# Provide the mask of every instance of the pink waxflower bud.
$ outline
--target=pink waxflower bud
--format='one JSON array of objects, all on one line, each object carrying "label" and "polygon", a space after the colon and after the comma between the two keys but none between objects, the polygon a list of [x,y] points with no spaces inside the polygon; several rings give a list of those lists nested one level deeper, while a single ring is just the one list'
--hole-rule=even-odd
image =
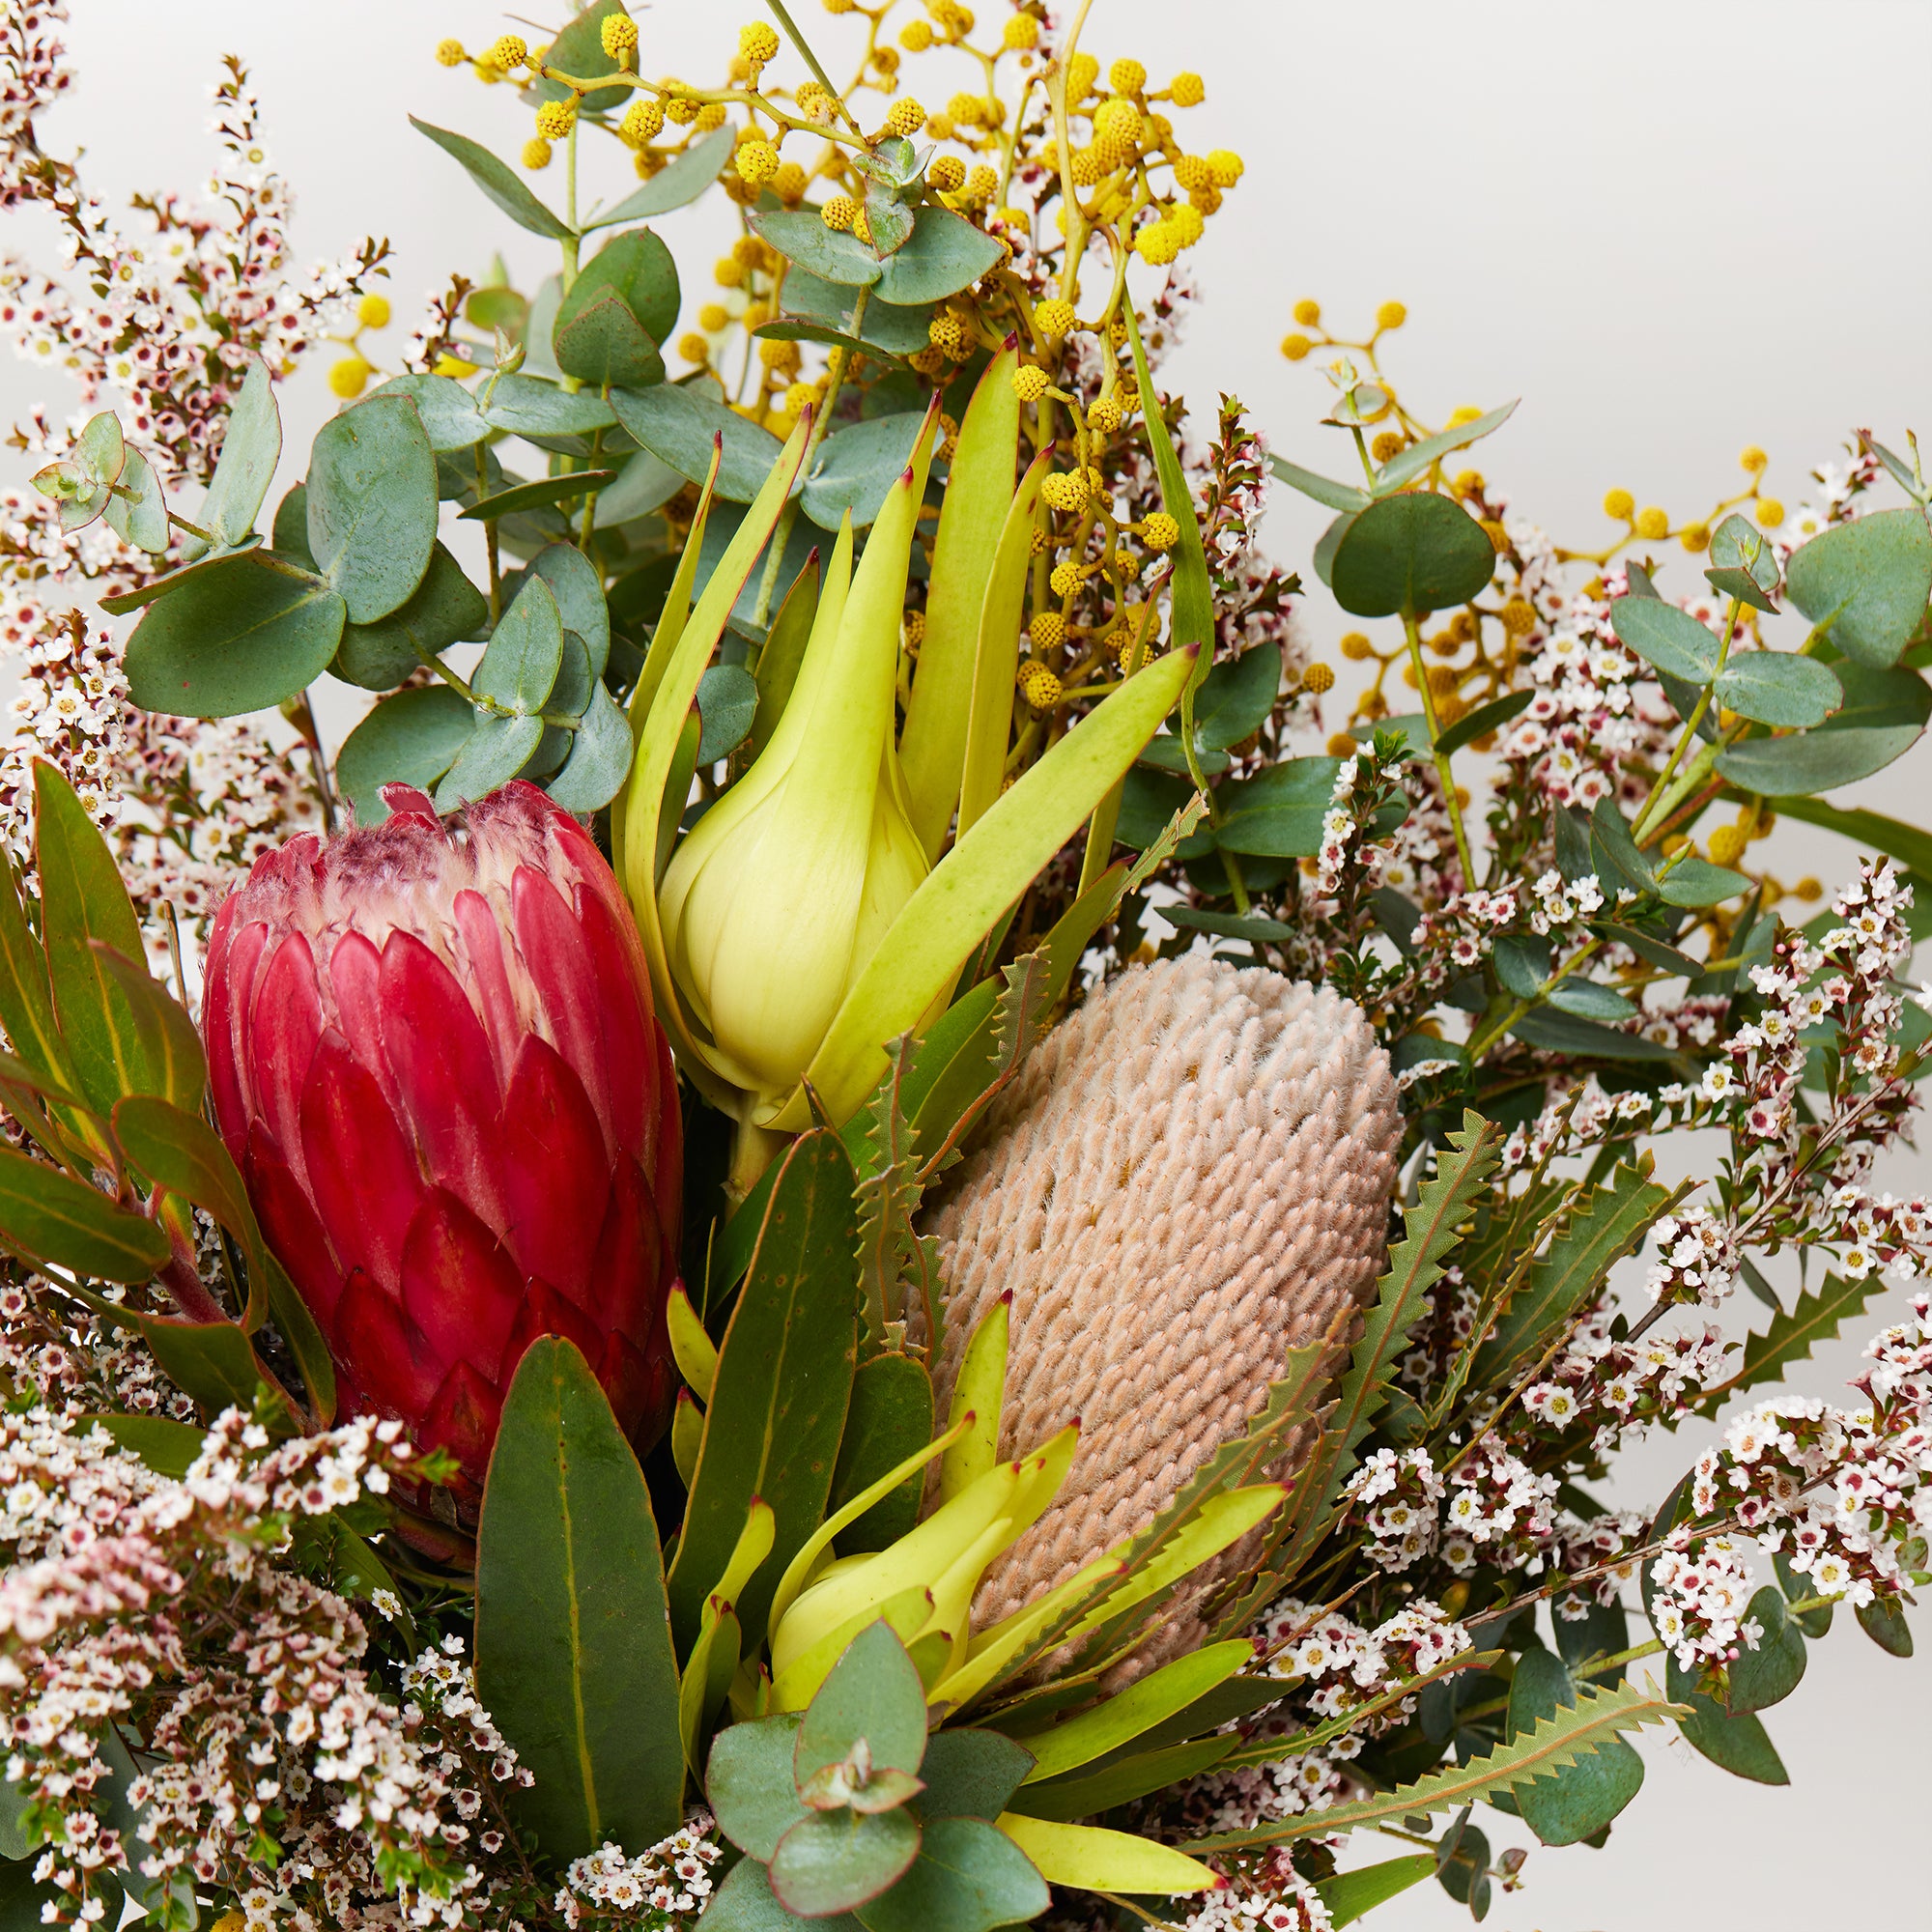
[{"label": "pink waxflower bud", "polygon": [[513,782],[443,820],[414,787],[385,786],[388,821],[325,841],[303,835],[262,859],[216,917],[209,950],[204,1024],[216,1118],[271,1245],[327,1335],[338,1369],[342,1411],[401,1417],[423,1448],[445,1447],[480,1486],[514,1367],[535,1337],[559,1333],[577,1344],[597,1374],[624,1429],[641,1445],[664,1426],[675,1390],[665,1306],[677,1270],[682,1151],[676,1080],[635,930],[611,871],[582,828],[531,784]]}]

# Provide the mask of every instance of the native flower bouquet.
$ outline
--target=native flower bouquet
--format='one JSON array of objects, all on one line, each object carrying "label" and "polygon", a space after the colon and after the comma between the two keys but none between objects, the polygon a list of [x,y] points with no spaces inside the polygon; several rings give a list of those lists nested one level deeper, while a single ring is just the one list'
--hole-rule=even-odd
[{"label": "native flower bouquet", "polygon": [[[1820,797],[1898,759],[1932,714],[1932,490],[1870,436],[1788,517],[1747,451],[1746,490],[1685,526],[1612,491],[1606,548],[1559,550],[1465,456],[1514,407],[1418,419],[1381,363],[1400,304],[1346,342],[1304,301],[1283,353],[1327,352],[1346,483],[1270,454],[1231,397],[1206,438],[1153,375],[1192,298],[1184,262],[1243,170],[1177,128],[1206,86],[1094,58],[1037,3],[983,30],[963,5],[826,4],[862,34],[843,88],[779,5],[710,85],[650,76],[639,21],[596,0],[548,43],[438,49],[535,117],[516,168],[468,135],[417,123],[512,222],[557,244],[551,278],[457,277],[382,382],[384,249],[294,280],[241,68],[223,81],[215,206],[143,197],[124,234],[37,125],[66,85],[54,4],[6,9],[0,193],[59,215],[61,273],[7,266],[0,326],[79,378],[88,415],[22,431],[38,491],[6,497],[0,593],[20,676],[0,903],[0,1889],[10,1923],[101,1921],[131,1900],[171,1928],[412,1924],[979,1932],[1023,1920],[1317,1932],[1434,1875],[1479,1918],[1526,1853],[1492,1854],[1476,1804],[1542,1844],[1600,1843],[1644,1776],[1625,1733],[1658,1722],[1742,1777],[1786,1781],[1764,1722],[1843,1605],[1883,1647],[1910,1651],[1901,1604],[1928,1576],[1932,1304],[1879,1333],[1854,1407],[1777,1396],[1706,1429],[1925,1261],[1932,1212],[1868,1191],[1873,1159],[1908,1128],[1929,1021],[1899,981],[1922,923],[1932,834]],[[1361,622],[1338,650],[1375,672],[1344,722],[1255,528],[1276,480],[1336,511],[1309,564]],[[1826,912],[1748,860],[1778,813],[1842,832],[1861,851]],[[685,298],[654,218],[719,191],[742,229],[667,366]],[[337,413],[278,502],[279,380],[332,335]],[[1587,1489],[1652,1427],[1690,1431],[1686,1478],[1649,1514],[1605,1510]],[[379,696],[330,759],[311,696],[324,675]],[[1661,1179],[1660,1146],[1694,1129],[1724,1149],[1706,1183]],[[1740,1349],[1699,1313],[1743,1281],[1771,1312]],[[906,90],[923,68],[967,84],[930,114]],[[1610,1277],[1649,1243],[1636,1312]],[[1758,1262],[1790,1247],[1801,1266],[1782,1296]]]}]

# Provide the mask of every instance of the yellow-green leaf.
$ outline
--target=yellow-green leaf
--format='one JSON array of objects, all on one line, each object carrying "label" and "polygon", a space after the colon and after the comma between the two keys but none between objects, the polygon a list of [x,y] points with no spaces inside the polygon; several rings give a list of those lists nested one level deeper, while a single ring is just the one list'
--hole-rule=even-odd
[{"label": "yellow-green leaf", "polygon": [[1007,1811],[994,1822],[1020,1848],[1049,1884],[1121,1893],[1172,1895],[1213,1890],[1223,1883],[1212,1870],[1183,1853],[1137,1834],[1093,1827],[1036,1819]]}]

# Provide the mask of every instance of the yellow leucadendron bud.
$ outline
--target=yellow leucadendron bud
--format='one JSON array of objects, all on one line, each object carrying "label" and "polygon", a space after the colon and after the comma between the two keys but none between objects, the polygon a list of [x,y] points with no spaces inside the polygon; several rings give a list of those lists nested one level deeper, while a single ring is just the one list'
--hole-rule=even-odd
[{"label": "yellow leucadendron bud", "polygon": [[724,1077],[767,1102],[788,1095],[809,1067],[847,992],[929,867],[911,822],[894,736],[896,663],[911,545],[936,422],[934,414],[875,522],[855,575],[849,517],[835,547],[796,684],[771,740],[749,772],[700,820],[667,868],[659,896],[670,970],[696,1017],[710,1036],[711,1058]]}]

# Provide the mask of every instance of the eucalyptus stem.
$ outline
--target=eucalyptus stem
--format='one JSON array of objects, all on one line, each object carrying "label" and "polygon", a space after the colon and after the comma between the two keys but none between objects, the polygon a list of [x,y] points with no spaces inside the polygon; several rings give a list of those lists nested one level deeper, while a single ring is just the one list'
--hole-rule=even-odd
[{"label": "eucalyptus stem", "polygon": [[[1741,599],[1734,598],[1720,647],[1713,683],[1705,686],[1670,755],[1646,798],[1633,826],[1633,838],[1641,844],[1645,828],[1704,717],[1712,699],[1716,678],[1721,676],[1745,607]],[[1706,748],[1714,763],[1716,753]]]},{"label": "eucalyptus stem", "polygon": [[1434,763],[1449,813],[1465,892],[1475,890],[1477,883],[1470,850],[1453,776],[1450,754],[1438,749],[1440,730],[1435,705],[1422,653],[1422,641],[1415,612],[1405,609],[1403,622],[1420,696]]},{"label": "eucalyptus stem", "polygon": [[835,87],[825,70],[796,25],[782,0],[766,0],[766,5],[796,50],[854,133],[863,136],[859,125],[847,106],[839,90]]}]

